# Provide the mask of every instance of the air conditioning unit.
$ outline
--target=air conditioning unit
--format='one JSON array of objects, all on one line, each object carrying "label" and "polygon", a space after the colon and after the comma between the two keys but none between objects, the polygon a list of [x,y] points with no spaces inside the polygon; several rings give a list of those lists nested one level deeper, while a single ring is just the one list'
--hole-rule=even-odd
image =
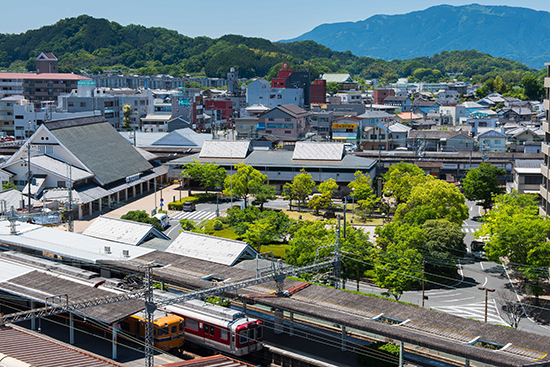
[{"label": "air conditioning unit", "polygon": [[104,246],[104,253],[109,254],[111,253],[111,247],[109,246]]},{"label": "air conditioning unit", "polygon": [[130,256],[129,251],[130,250],[125,249],[123,250],[122,251],[122,256],[124,257],[128,257]]}]

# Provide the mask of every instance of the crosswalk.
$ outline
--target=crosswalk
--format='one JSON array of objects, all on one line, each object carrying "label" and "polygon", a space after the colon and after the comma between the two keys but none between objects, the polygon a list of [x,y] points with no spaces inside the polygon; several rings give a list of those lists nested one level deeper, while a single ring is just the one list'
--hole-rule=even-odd
[{"label": "crosswalk", "polygon": [[[470,318],[475,319],[480,321],[484,321],[485,309],[485,301],[480,302],[455,306],[444,306],[440,305],[435,307],[431,306],[431,308],[460,317],[466,318]],[[487,306],[487,322],[504,325],[508,325],[500,316],[498,312],[498,307],[495,300],[489,300]]]},{"label": "crosswalk", "polygon": [[175,220],[186,219],[192,220],[196,222],[199,222],[206,219],[212,219],[216,217],[216,213],[211,211],[201,210],[202,211],[186,212],[183,211],[171,216],[170,218]]},{"label": "crosswalk", "polygon": [[463,227],[463,232],[468,233],[474,233],[477,229],[478,228],[472,227]]}]

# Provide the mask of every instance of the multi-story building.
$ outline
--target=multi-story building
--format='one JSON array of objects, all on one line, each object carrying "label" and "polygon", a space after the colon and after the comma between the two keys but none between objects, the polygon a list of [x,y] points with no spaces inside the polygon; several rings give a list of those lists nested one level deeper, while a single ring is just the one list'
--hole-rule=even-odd
[{"label": "multi-story building", "polygon": [[373,94],[373,100],[375,104],[384,104],[384,99],[395,96],[395,91],[392,89],[386,89],[380,88],[382,89],[374,89]]},{"label": "multi-story building", "polygon": [[143,76],[137,75],[119,75],[111,73],[90,76],[95,82],[97,87],[102,88],[120,88],[143,89],[166,89],[168,90],[180,88],[184,88],[191,83],[195,82],[206,88],[220,88],[227,85],[227,80],[216,78],[204,78],[190,77],[188,76],[179,78],[168,75]]},{"label": "multi-story building", "polygon": [[172,106],[172,118],[182,117],[186,120],[191,122],[201,129],[205,128],[205,121],[203,101],[203,97],[200,93],[200,89],[186,88],[188,89],[180,89],[177,94],[173,95],[171,100]]},{"label": "multi-story building", "polygon": [[543,176],[542,183],[540,187],[541,205],[541,214],[546,215],[550,212],[550,196],[549,198],[548,193],[550,186],[550,130],[549,122],[550,120],[550,63],[546,63],[547,73],[544,83],[546,90],[544,102],[544,108],[546,111],[546,120],[541,124],[546,134],[544,143],[542,145],[542,151],[544,155],[544,161],[541,165],[541,171]]},{"label": "multi-story building", "polygon": [[28,100],[32,102],[51,101],[55,101],[59,95],[71,93],[72,91],[77,89],[79,82],[91,82],[92,80],[83,76],[70,73],[58,73],[57,63],[58,61],[53,54],[46,53],[42,53],[36,58],[37,73],[0,73],[0,93],[7,96],[17,94],[22,94]]},{"label": "multi-story building", "polygon": [[302,88],[272,88],[270,83],[262,78],[249,83],[246,93],[246,98],[248,106],[257,105],[262,105],[272,109],[284,105],[292,104],[302,108],[304,107],[304,92]]},{"label": "multi-story building", "polygon": [[322,104],[326,103],[326,80],[319,79],[315,79],[317,80],[314,80],[310,87],[310,103],[313,104]]},{"label": "multi-story building", "polygon": [[282,140],[295,141],[304,137],[309,124],[310,113],[295,105],[289,104],[290,105],[279,106],[266,112],[259,116],[257,131],[259,135],[274,135]]},{"label": "multi-story building", "polygon": [[12,95],[0,99],[0,131],[7,135],[13,135],[14,131],[14,105],[18,105],[22,103],[22,101],[26,101],[22,95]]},{"label": "multi-story building", "polygon": [[74,93],[59,97],[59,105],[64,111],[71,112],[100,111],[96,113],[103,115],[108,122],[116,129],[122,129],[124,115],[123,110],[125,105],[129,105],[131,110],[129,118],[130,127],[138,129],[140,126],[140,119],[145,117],[149,114],[153,114],[154,110],[154,101],[151,90],[126,90],[124,94],[115,95],[112,91],[104,89],[95,89],[92,94],[84,94],[81,89],[78,95]]}]

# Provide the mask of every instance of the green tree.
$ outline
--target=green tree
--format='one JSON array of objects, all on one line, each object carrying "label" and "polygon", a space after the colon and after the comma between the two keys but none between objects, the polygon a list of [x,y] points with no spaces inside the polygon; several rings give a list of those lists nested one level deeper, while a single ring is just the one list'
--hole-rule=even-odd
[{"label": "green tree", "polygon": [[384,188],[384,194],[392,197],[396,199],[398,203],[401,203],[407,201],[412,189],[416,186],[434,178],[426,175],[422,169],[415,165],[409,163],[401,162],[390,166],[388,172],[383,176],[385,181]]},{"label": "green tree", "polygon": [[328,82],[326,87],[326,91],[332,95],[333,95],[339,92],[340,88],[340,86],[335,82]]},{"label": "green tree", "polygon": [[224,194],[229,195],[235,195],[243,199],[245,208],[248,208],[248,197],[257,193],[267,180],[267,175],[265,175],[251,166],[243,163],[235,165],[237,172],[231,176],[226,176],[224,183],[225,187]]},{"label": "green tree", "polygon": [[13,182],[7,181],[2,186],[2,191],[12,189],[16,189],[17,191],[17,188]]},{"label": "green tree", "polygon": [[[372,181],[369,175],[364,173],[360,171],[356,171],[354,175],[355,179],[348,184],[348,186],[352,191],[352,195],[354,199],[355,203],[359,204],[361,216],[365,218],[371,215],[372,211],[380,201],[380,198],[377,197],[372,187]],[[364,216],[362,215],[364,212]]]},{"label": "green tree", "polygon": [[123,107],[123,126],[126,130],[130,130],[131,128],[130,123],[130,119],[132,111],[132,107],[128,104],[124,104]]},{"label": "green tree", "polygon": [[158,230],[162,232],[164,230],[161,225],[159,220],[158,219],[154,217],[150,217],[148,213],[144,210],[138,210],[134,211],[130,211],[120,217],[123,219],[133,221],[150,224],[152,225]]},{"label": "green tree", "polygon": [[525,96],[530,100],[535,100],[540,101],[544,93],[544,87],[533,75],[527,75],[522,78],[521,83],[523,85]]},{"label": "green tree", "polygon": [[501,191],[497,178],[506,174],[506,170],[495,166],[489,163],[482,162],[477,169],[470,169],[467,174],[462,183],[465,197],[469,200],[475,201],[479,200],[483,200],[483,208],[486,209],[490,208],[492,201],[492,196],[500,193]]},{"label": "green tree", "polygon": [[195,223],[191,220],[184,218],[179,221],[181,228],[186,231],[193,231],[195,228]]},{"label": "green tree", "polygon": [[251,224],[248,225],[248,228],[244,235],[244,240],[257,250],[260,250],[261,246],[280,241],[285,236],[290,225],[290,218],[285,213],[272,211],[263,211],[260,215],[258,219]]},{"label": "green tree", "polygon": [[262,212],[264,208],[264,204],[271,200],[275,200],[277,198],[276,191],[275,187],[268,185],[264,185],[259,188],[259,190],[255,193],[254,198],[253,202],[252,200],[252,205],[259,205],[261,210]]},{"label": "green tree", "polygon": [[456,259],[464,257],[466,253],[466,246],[464,242],[465,233],[462,231],[462,227],[458,224],[449,222],[445,220],[428,220],[422,226],[426,240],[425,244],[421,250],[425,258],[429,259],[430,267],[435,268],[430,273],[436,273],[445,272],[445,268],[449,269],[449,265],[454,264]]},{"label": "green tree", "polygon": [[417,216],[419,207],[423,210],[431,210],[431,213],[436,213],[437,218],[429,217],[425,219],[445,219],[449,221],[460,225],[464,220],[468,218],[468,207],[464,204],[465,200],[464,196],[455,185],[446,182],[442,180],[432,179],[420,185],[415,186],[411,191],[410,196],[406,203],[399,204],[395,214],[395,220],[409,223],[422,224],[418,222]]},{"label": "green tree", "polygon": [[305,203],[308,197],[312,192],[312,190],[315,185],[315,183],[312,178],[311,174],[306,172],[305,167],[300,172],[300,174],[296,175],[290,183],[286,183],[283,188],[283,197],[290,201],[294,200],[298,201],[299,209],[300,211],[300,206]]},{"label": "green tree", "polygon": [[250,207],[243,210],[236,206],[231,208],[226,211],[226,216],[224,219],[225,222],[234,229],[237,234],[242,235],[248,230],[249,225],[250,225],[260,218],[261,212],[259,208],[255,207]]},{"label": "green tree", "polygon": [[548,266],[550,266],[550,244],[547,239],[550,231],[550,221],[545,217],[538,215],[538,207],[534,198],[527,194],[521,195],[516,192],[509,194],[496,196],[494,207],[484,218],[484,222],[476,234],[478,236],[486,236],[491,239],[484,249],[489,259],[496,261],[506,259],[513,268],[518,269],[529,283],[530,288],[537,297],[541,294],[540,280],[548,277]]},{"label": "green tree", "polygon": [[191,163],[186,164],[183,171],[179,176],[192,178],[194,180],[199,182],[202,185],[207,193],[209,189],[211,190],[221,186],[223,184],[227,174],[226,170],[218,165],[213,163],[207,163],[201,164],[200,161],[193,159]]},{"label": "green tree", "polygon": [[322,208],[329,208],[333,206],[332,197],[338,188],[338,185],[334,179],[330,178],[330,179],[319,184],[318,190],[322,195],[316,195],[308,201],[308,207],[314,209],[315,213],[319,215],[319,210]]},{"label": "green tree", "polygon": [[408,247],[403,242],[390,242],[387,246],[385,251],[379,251],[375,261],[375,276],[374,281],[379,286],[388,290],[385,293],[392,296],[397,300],[402,296],[403,292],[411,289],[413,285],[418,283],[418,280],[421,275],[422,263],[422,257],[420,253],[417,249]]}]

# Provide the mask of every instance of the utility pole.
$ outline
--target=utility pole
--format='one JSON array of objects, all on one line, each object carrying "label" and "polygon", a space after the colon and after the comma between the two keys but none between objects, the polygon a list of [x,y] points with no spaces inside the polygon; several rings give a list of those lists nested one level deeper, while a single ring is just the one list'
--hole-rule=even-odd
[{"label": "utility pole", "polygon": [[27,163],[27,168],[28,166],[27,173],[28,194],[28,211],[30,214],[31,208],[31,185],[32,181],[31,174],[31,162],[30,141],[30,136],[27,145],[28,158]]},{"label": "utility pole", "polygon": [[346,237],[346,220],[347,202],[347,197],[344,197],[344,212],[343,216],[344,222],[344,227],[343,234],[344,240]]},{"label": "utility pole", "polygon": [[335,240],[335,247],[334,254],[335,258],[334,273],[334,286],[335,290],[340,288],[341,265],[340,248],[340,220],[341,218],[339,214],[338,217],[338,226],[336,227]]},{"label": "utility pole", "polygon": [[484,322],[487,323],[488,304],[488,292],[495,292],[495,289],[493,289],[485,287],[478,287],[479,290],[484,290],[485,292],[485,309],[484,318]]},{"label": "utility pole", "polygon": [[153,292],[152,288],[151,279],[151,274],[152,268],[158,266],[158,265],[153,262],[141,266],[145,268],[145,285],[146,289],[145,294],[145,310],[146,314],[145,335],[145,367],[154,367],[153,341],[154,343],[153,329],[153,325],[154,313],[157,307],[154,302]]},{"label": "utility pole", "polygon": [[71,163],[68,164],[69,176],[69,186],[68,199],[69,203],[68,214],[68,232],[74,232],[73,214],[72,195],[72,167]]},{"label": "utility pole", "polygon": [[424,307],[425,295],[425,260],[423,257],[422,264],[422,307]]}]

